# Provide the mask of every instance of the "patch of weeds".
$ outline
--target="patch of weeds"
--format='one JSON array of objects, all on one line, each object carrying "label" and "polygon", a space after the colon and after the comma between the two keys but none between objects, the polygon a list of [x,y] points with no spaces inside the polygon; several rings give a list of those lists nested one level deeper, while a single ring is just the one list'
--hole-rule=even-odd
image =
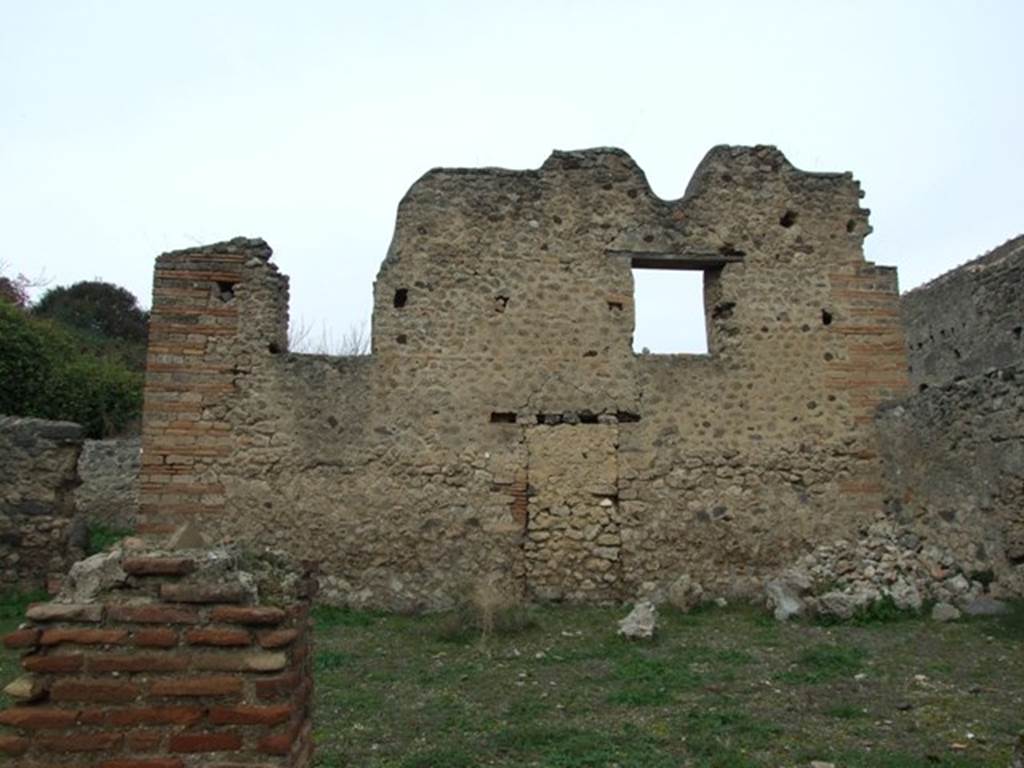
[{"label": "patch of weeds", "polygon": [[326,650],[318,652],[314,655],[314,669],[318,672],[323,672],[336,670],[349,665],[351,658],[348,654],[337,651]]},{"label": "patch of weeds", "polygon": [[[937,764],[947,768],[978,768],[992,764],[987,759],[968,755],[943,753],[939,755],[914,755],[899,751],[879,750],[867,752],[846,752],[828,755],[826,759],[846,768],[934,768]],[[825,759],[825,755],[818,758]]]},{"label": "patch of weeds", "polygon": [[683,720],[682,730],[686,735],[686,747],[693,755],[703,759],[701,765],[722,768],[755,764],[743,751],[755,750],[770,744],[784,731],[780,726],[757,719],[727,702],[723,702],[711,706],[691,709]]},{"label": "patch of weeds", "polygon": [[476,757],[463,749],[456,747],[440,747],[414,753],[404,758],[399,764],[400,768],[475,768],[478,764]]},{"label": "patch of weeds", "polygon": [[684,660],[674,658],[668,661],[646,657],[641,655],[633,655],[616,661],[613,668],[613,673],[622,686],[607,697],[610,703],[631,706],[656,706],[668,704],[674,701],[676,692],[693,689],[703,681],[703,676],[694,672]]},{"label": "patch of weeds", "polygon": [[867,653],[858,647],[821,644],[803,651],[795,660],[791,669],[780,676],[782,682],[799,684],[804,683],[815,684],[850,677],[862,670]]},{"label": "patch of weeds", "polygon": [[589,730],[567,727],[521,726],[498,733],[494,743],[503,755],[514,759],[513,765],[540,765],[546,768],[595,768],[609,766],[621,768],[675,768],[679,763],[663,749],[663,741],[631,724],[627,724],[617,732],[610,730]]},{"label": "patch of weeds", "polygon": [[92,555],[106,551],[125,538],[133,534],[131,530],[116,528],[97,523],[93,523],[88,526],[88,534],[87,555]]},{"label": "patch of weeds", "polygon": [[1024,641],[1024,600],[1006,601],[1009,610],[1005,613],[992,616],[976,617],[968,617],[968,621],[983,628],[985,632],[1002,639]]},{"label": "patch of weeds", "polygon": [[350,764],[349,760],[344,754],[327,750],[318,746],[315,756],[314,763],[314,768],[347,768]]},{"label": "patch of weeds", "polygon": [[375,624],[378,617],[368,612],[354,610],[349,608],[326,605],[318,605],[313,608],[312,613],[315,624],[316,630],[326,630],[337,627],[368,627]]},{"label": "patch of weeds", "polygon": [[852,625],[859,626],[886,625],[920,618],[922,614],[916,611],[904,610],[897,607],[891,596],[886,595],[879,599],[858,609],[850,619],[844,619],[831,615],[818,615],[811,621],[820,626]]},{"label": "patch of weeds", "polygon": [[49,601],[50,595],[42,589],[28,592],[11,592],[0,594],[0,620],[18,620],[22,619],[27,608],[32,603]]},{"label": "patch of weeds", "polygon": [[869,717],[868,713],[863,710],[863,708],[847,704],[845,705],[838,705],[830,707],[824,711],[825,715],[832,718],[849,720]]},{"label": "patch of weeds", "polygon": [[508,637],[536,627],[535,615],[526,604],[493,580],[483,580],[475,585],[459,603],[454,610],[443,616],[438,626],[439,639],[450,642],[464,643],[478,637],[483,643],[493,636]]}]

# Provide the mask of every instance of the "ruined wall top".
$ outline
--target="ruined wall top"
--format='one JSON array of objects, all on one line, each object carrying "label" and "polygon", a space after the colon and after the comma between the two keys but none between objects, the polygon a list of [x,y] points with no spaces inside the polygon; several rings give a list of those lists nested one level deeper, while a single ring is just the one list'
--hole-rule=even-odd
[{"label": "ruined wall top", "polygon": [[901,312],[906,330],[912,384],[919,387],[941,385],[958,378],[980,374],[989,369],[1017,364],[1024,359],[1024,340],[1021,335],[1024,324],[1024,234],[983,255],[901,296]]}]

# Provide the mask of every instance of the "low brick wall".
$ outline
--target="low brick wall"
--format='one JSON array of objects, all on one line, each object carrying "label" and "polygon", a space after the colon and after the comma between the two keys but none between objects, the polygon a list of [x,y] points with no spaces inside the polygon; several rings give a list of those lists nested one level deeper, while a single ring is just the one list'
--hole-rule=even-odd
[{"label": "low brick wall", "polygon": [[25,768],[77,767],[104,768],[241,768],[302,767],[311,765],[311,638],[309,612],[314,582],[279,558],[256,558],[231,550],[176,552],[112,552],[76,564],[56,602],[32,605],[27,612],[28,622],[4,639],[6,647],[23,650],[21,662],[26,674],[5,689],[21,703],[0,712],[0,755],[16,756]]}]

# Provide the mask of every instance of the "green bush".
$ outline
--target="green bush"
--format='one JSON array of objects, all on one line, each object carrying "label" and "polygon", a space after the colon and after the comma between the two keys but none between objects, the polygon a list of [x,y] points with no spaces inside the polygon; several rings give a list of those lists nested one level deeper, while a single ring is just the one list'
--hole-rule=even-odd
[{"label": "green bush", "polygon": [[6,302],[0,302],[0,414],[25,415],[35,409],[39,395],[45,386],[50,374],[50,361],[45,354],[43,343],[28,320],[21,312]]},{"label": "green bush", "polygon": [[141,415],[143,373],[130,369],[118,356],[104,356],[101,350],[84,348],[75,332],[55,322],[31,317],[8,304],[0,302],[0,414],[73,421],[82,424],[88,437],[101,437],[119,434],[135,424]]}]

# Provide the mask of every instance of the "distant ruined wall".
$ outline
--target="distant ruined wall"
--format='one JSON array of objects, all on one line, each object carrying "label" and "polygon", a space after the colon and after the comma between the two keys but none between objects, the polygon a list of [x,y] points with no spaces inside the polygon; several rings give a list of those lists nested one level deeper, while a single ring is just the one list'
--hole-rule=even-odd
[{"label": "distant ruined wall", "polygon": [[78,463],[78,474],[82,484],[75,490],[75,505],[79,512],[89,523],[102,525],[114,530],[131,530],[135,525],[139,502],[138,477],[141,459],[141,438],[117,438],[102,440],[85,440]]},{"label": "distant ruined wall", "polygon": [[46,589],[50,576],[62,576],[72,562],[82,556],[86,542],[86,527],[76,520],[73,493],[78,481],[76,465],[83,441],[82,429],[78,424],[0,415],[0,556],[0,592]]},{"label": "distant ruined wall", "polygon": [[906,325],[912,380],[919,392],[882,409],[878,421],[888,473],[890,507],[902,520],[913,523],[924,536],[939,539],[980,572],[991,571],[997,578],[997,590],[1007,594],[1024,594],[1024,342],[1020,339],[1024,319],[1024,237],[1019,237],[901,297],[901,309]]},{"label": "distant ruined wall", "polygon": [[1024,355],[1024,236],[1019,236],[986,254],[904,295],[901,299],[901,311],[906,330],[912,384],[917,388],[944,384],[956,378],[981,374],[988,369],[1017,364]]},{"label": "distant ruined wall", "polygon": [[[250,539],[320,560],[327,599],[407,609],[448,605],[478,578],[497,575],[529,598],[582,600],[623,599],[658,589],[685,572],[719,593],[754,591],[756,580],[820,542],[853,530],[882,508],[885,488],[873,414],[878,403],[909,391],[895,271],[863,260],[862,240],[870,232],[859,186],[849,174],[802,173],[772,147],[716,147],[702,162],[682,199],[667,202],[653,195],[640,168],[620,149],[554,153],[538,171],[436,169],[416,182],[399,205],[394,239],[374,285],[373,354],[359,358],[287,353],[287,280],[269,263],[270,249],[263,241],[242,239],[163,255],[157,260],[144,416],[140,533],[161,534],[193,519],[211,536]],[[701,270],[705,285],[704,315],[709,336],[707,355],[634,355],[633,268]]]}]

